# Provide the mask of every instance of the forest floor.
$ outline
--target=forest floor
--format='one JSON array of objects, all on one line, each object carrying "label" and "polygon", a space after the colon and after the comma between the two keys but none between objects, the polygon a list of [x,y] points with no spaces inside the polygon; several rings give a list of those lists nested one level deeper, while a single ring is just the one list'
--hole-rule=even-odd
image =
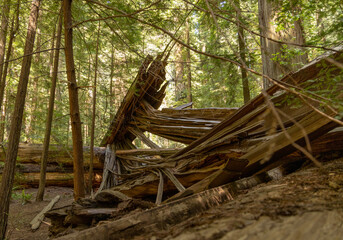
[{"label": "forest floor", "polygon": [[262,240],[287,239],[291,240],[298,239],[342,239],[343,233],[343,158],[325,163],[321,169],[313,166],[307,166],[298,171],[278,180],[267,183],[261,184],[251,189],[243,191],[237,198],[218,207],[209,210],[168,229],[166,232],[152,233],[150,238],[180,239],[184,240],[215,239],[258,239]]},{"label": "forest floor", "polygon": [[8,225],[8,232],[7,239],[25,239],[44,240],[49,238],[49,219],[45,219],[45,223],[42,223],[38,230],[33,232],[31,229],[30,222],[55,196],[60,195],[60,199],[55,205],[55,207],[60,207],[71,204],[73,201],[73,192],[72,188],[56,187],[46,187],[44,201],[40,202],[35,202],[36,194],[38,189],[34,188],[31,188],[23,190],[17,190],[13,192],[10,207]]},{"label": "forest floor", "polygon": [[[324,163],[322,169],[308,165],[298,171],[278,180],[263,184],[241,192],[237,198],[173,226],[168,226],[162,231],[154,228],[154,226],[147,226],[143,229],[131,229],[118,234],[119,239],[180,239],[184,240],[213,239],[315,239],[340,239],[343,235],[343,158]],[[20,200],[14,200],[11,204],[8,229],[10,233],[9,239],[48,239],[48,225],[43,223],[36,232],[31,232],[29,223],[40,210],[56,195],[61,195],[61,200],[55,205],[59,207],[73,202],[72,189],[68,188],[48,187],[47,192],[47,197],[45,201],[40,203],[33,202],[22,205]],[[32,201],[35,197],[36,189],[25,189],[26,194],[32,193]]]}]

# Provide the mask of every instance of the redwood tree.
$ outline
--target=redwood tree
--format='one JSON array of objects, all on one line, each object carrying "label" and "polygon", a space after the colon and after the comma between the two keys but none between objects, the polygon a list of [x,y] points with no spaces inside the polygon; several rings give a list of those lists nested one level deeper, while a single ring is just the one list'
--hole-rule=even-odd
[{"label": "redwood tree", "polygon": [[71,12],[72,0],[63,0],[64,23],[65,45],[65,54],[67,75],[68,85],[69,101],[70,109],[70,115],[72,130],[73,153],[74,185],[74,196],[75,200],[85,196],[84,174],[83,161],[83,148],[82,133],[80,116],[78,98],[78,90],[75,71],[73,52],[73,40],[72,17]]},{"label": "redwood tree", "polygon": [[36,32],[39,7],[41,0],[33,0],[29,20],[28,28],[25,45],[24,54],[18,86],[14,110],[12,117],[9,138],[7,154],[0,187],[0,239],[4,239],[6,232],[9,208],[9,204],[14,178],[17,155],[22,123],[23,114],[30,71],[32,56]]},{"label": "redwood tree", "polygon": [[[261,53],[262,57],[263,73],[271,78],[276,79],[292,70],[299,63],[306,63],[307,59],[306,54],[295,57],[289,61],[288,66],[282,65],[279,64],[280,60],[274,60],[275,57],[282,55],[282,44],[269,39],[272,39],[287,42],[298,43],[296,44],[304,45],[305,41],[300,19],[291,23],[288,23],[284,30],[276,31],[276,27],[275,23],[277,19],[280,6],[279,6],[278,2],[267,0],[259,0],[258,4],[259,10],[259,20],[260,32],[263,37],[261,37]],[[290,5],[295,15],[298,10],[295,3],[291,1]],[[263,79],[264,88],[268,88],[271,84],[268,79]]]}]

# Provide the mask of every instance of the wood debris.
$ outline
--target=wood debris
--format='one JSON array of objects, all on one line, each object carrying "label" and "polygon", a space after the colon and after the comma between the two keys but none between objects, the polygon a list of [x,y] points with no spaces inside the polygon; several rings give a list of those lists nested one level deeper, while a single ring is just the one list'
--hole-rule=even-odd
[{"label": "wood debris", "polygon": [[[107,146],[103,176],[103,181],[94,201],[98,204],[97,197],[107,194],[115,202],[124,202],[130,199],[141,199],[163,205],[152,213],[141,213],[132,218],[119,220],[103,227],[99,226],[97,230],[106,231],[130,227],[137,224],[144,224],[155,214],[159,216],[161,210],[169,207],[168,211],[175,217],[176,204],[180,201],[190,208],[187,201],[200,196],[217,187],[230,184],[230,196],[234,196],[234,191],[231,187],[240,188],[238,182],[250,181],[259,182],[259,176],[264,176],[270,169],[278,169],[281,165],[293,168],[309,158],[318,165],[321,165],[313,156],[325,155],[326,152],[342,151],[343,141],[342,129],[333,119],[339,117],[339,112],[329,104],[305,96],[306,89],[313,91],[322,90],[320,82],[330,81],[331,78],[342,75],[342,69],[326,59],[333,59],[339,63],[343,62],[342,48],[337,48],[337,52],[330,52],[316,59],[297,71],[288,75],[264,92],[239,109],[158,109],[165,95],[166,88],[164,67],[166,63],[161,56],[153,60],[150,56],[145,60],[115,117],[108,132],[102,142],[102,146]],[[183,149],[163,149],[148,138],[143,132],[149,132],[165,138],[187,144]],[[341,84],[326,88],[335,99],[342,99]],[[137,136],[151,149],[138,149],[132,142]],[[204,197],[203,201],[210,205],[222,197],[214,195]],[[88,211],[84,205],[81,213],[65,214],[70,217],[98,211]],[[100,213],[113,214],[112,210],[99,210]],[[305,89],[294,95],[294,89]],[[53,219],[59,214],[48,214]],[[89,230],[87,234],[77,236],[87,236],[93,232]],[[158,225],[160,220],[152,218]],[[119,196],[125,196],[120,200]]]},{"label": "wood debris", "polygon": [[30,223],[32,231],[33,230],[37,230],[44,219],[45,217],[45,213],[52,209],[55,204],[59,201],[60,197],[60,195],[58,195],[53,199],[52,199],[48,205],[38,214],[36,216]]}]

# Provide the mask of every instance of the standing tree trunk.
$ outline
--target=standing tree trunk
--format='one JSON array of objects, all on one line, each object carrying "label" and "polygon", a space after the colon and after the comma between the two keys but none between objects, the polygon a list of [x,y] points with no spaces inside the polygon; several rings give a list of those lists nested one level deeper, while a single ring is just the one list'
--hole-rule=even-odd
[{"label": "standing tree trunk", "polygon": [[[267,39],[268,38],[279,39],[279,38],[275,30],[275,26],[270,23],[274,20],[273,16],[275,15],[275,10],[273,10],[272,3],[268,0],[259,0],[258,4],[259,10],[259,20],[260,32],[263,37],[261,37],[261,48],[262,62],[263,74],[269,76],[270,78],[277,79],[281,76],[282,72],[281,68],[276,62],[272,60],[274,54],[280,53],[280,44]],[[266,89],[273,84],[267,79],[263,77],[263,88]]]},{"label": "standing tree trunk", "polygon": [[[53,78],[54,66],[54,56],[57,55],[53,53],[55,53],[55,51],[51,51],[49,61],[50,73],[50,77]],[[52,36],[51,49],[54,49],[55,48],[56,26],[56,24],[54,27]]]},{"label": "standing tree trunk", "polygon": [[[187,72],[188,70],[187,77],[187,96],[188,102],[192,102],[192,85],[191,80],[192,82],[191,65],[191,55],[190,50],[191,49],[187,48]],[[187,45],[190,45],[190,30],[189,17],[186,22],[186,41]],[[187,7],[186,11],[188,11],[188,4]]]},{"label": "standing tree trunk", "polygon": [[[10,10],[10,6],[11,2],[10,0],[6,0],[4,1],[3,2],[2,15],[0,33],[0,82],[0,88],[5,85],[2,81],[2,77],[4,66],[4,62],[6,43],[6,38],[8,26],[8,22]],[[2,96],[0,104],[0,110],[2,106],[3,92],[2,90]],[[1,93],[1,88],[0,90],[0,95]]]},{"label": "standing tree trunk", "polygon": [[2,15],[0,33],[0,80],[2,79],[3,69],[3,65],[5,53],[6,42],[6,38],[8,26],[8,22],[10,10],[10,6],[11,2],[10,0],[5,0],[4,2],[3,0]]},{"label": "standing tree trunk", "polygon": [[88,185],[90,190],[92,189],[93,181],[93,170],[94,150],[94,146],[95,128],[96,108],[96,97],[97,87],[98,57],[99,47],[100,27],[100,23],[99,21],[97,40],[96,50],[95,63],[95,68],[93,88],[93,95],[92,114],[91,134],[90,137],[90,154],[89,173],[89,179],[88,177],[89,182]]},{"label": "standing tree trunk", "polygon": [[183,79],[184,73],[184,61],[182,51],[182,45],[178,44],[176,44],[176,56],[175,75],[175,100],[177,101],[181,101],[183,100],[185,96],[183,96],[184,91],[185,87]]},{"label": "standing tree trunk", "polygon": [[74,199],[77,200],[80,198],[85,196],[84,171],[83,162],[83,148],[82,133],[78,99],[78,91],[75,72],[74,59],[73,55],[72,24],[71,8],[72,4],[72,0],[63,0],[64,20],[65,47],[65,53],[67,73],[68,85],[69,98],[70,110],[70,117],[72,129],[73,154],[74,170]]},{"label": "standing tree trunk", "polygon": [[14,111],[12,117],[7,154],[0,187],[0,239],[4,239],[6,232],[10,198],[13,184],[16,161],[21,130],[24,107],[31,64],[33,50],[36,32],[40,0],[33,0],[30,14],[27,34],[24,52],[24,56],[18,86]]},{"label": "standing tree trunk", "polygon": [[244,33],[241,20],[242,21],[240,4],[240,0],[236,0],[237,21],[238,35],[238,39],[240,56],[242,63],[243,67],[241,67],[240,66],[241,71],[242,81],[243,93],[244,101],[245,105],[250,99],[250,91],[248,78],[246,68],[245,70],[244,66],[246,66],[246,55],[245,57],[246,46],[245,42]]},{"label": "standing tree trunk", "polygon": [[36,201],[43,201],[45,187],[46,179],[46,172],[48,157],[48,153],[50,141],[51,130],[54,108],[55,96],[55,92],[57,80],[58,73],[59,57],[59,49],[61,41],[62,25],[62,14],[60,14],[59,19],[57,37],[56,44],[56,48],[55,52],[52,76],[52,83],[50,91],[49,104],[47,117],[46,121],[46,125],[42,156],[41,160],[40,179],[39,183],[39,187],[36,198]]},{"label": "standing tree trunk", "polygon": [[[258,4],[259,10],[259,21],[261,37],[261,50],[263,70],[263,74],[268,76],[274,79],[279,79],[283,75],[294,69],[298,68],[297,64],[302,64],[307,62],[307,55],[301,55],[289,60],[287,65],[283,65],[281,66],[278,62],[273,60],[273,58],[278,57],[280,58],[283,54],[282,49],[282,44],[272,41],[269,38],[286,42],[290,42],[300,44],[304,44],[305,40],[301,23],[300,19],[292,23],[288,24],[290,26],[286,26],[284,30],[276,32],[276,25],[271,23],[276,22],[278,14],[278,6],[277,2],[269,0],[259,0]],[[263,80],[263,85],[265,89],[271,86],[271,82],[265,78]],[[298,11],[294,5],[293,7],[294,14]]]},{"label": "standing tree trunk", "polygon": [[115,104],[115,93],[116,93],[115,89],[115,85],[113,84],[114,68],[114,47],[112,43],[111,53],[111,57],[110,74],[110,97],[109,101],[110,105],[110,119],[112,120],[114,116]]},{"label": "standing tree trunk", "polygon": [[3,107],[5,110],[5,106],[3,104],[4,95],[6,83],[7,73],[8,72],[9,60],[11,56],[13,43],[16,34],[19,28],[19,18],[20,0],[18,0],[17,5],[16,12],[16,16],[13,18],[11,26],[9,43],[5,59],[5,62],[3,70],[2,79],[0,83],[0,108],[1,114],[2,112],[1,119],[0,136],[0,140],[2,143],[4,138],[5,120],[5,111],[1,111]]}]

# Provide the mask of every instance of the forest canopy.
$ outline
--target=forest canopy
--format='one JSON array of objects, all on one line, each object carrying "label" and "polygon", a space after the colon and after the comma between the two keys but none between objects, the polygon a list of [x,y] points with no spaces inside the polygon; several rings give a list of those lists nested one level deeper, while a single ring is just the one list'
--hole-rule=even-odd
[{"label": "forest canopy", "polygon": [[[314,58],[342,43],[343,35],[343,16],[340,1],[327,0],[323,1],[314,0],[308,1],[295,0],[289,1],[276,0],[244,1],[235,0],[227,1],[210,0],[198,1],[179,0],[171,1],[106,1],[87,0],[72,2],[73,40],[76,78],[78,83],[79,100],[84,145],[89,145],[92,114],[93,80],[97,72],[97,87],[95,143],[99,143],[135,76],[141,63],[148,54],[155,56],[163,52],[170,53],[167,69],[167,78],[169,85],[163,107],[173,107],[192,101],[194,108],[213,107],[241,107],[244,103],[244,98],[256,96],[264,86],[261,74],[265,73],[276,79],[288,71],[297,69]],[[42,143],[44,138],[45,124],[53,67],[53,57],[61,5],[60,1],[45,0],[41,2],[31,70],[24,112],[21,140],[33,143]],[[24,49],[26,28],[31,2],[15,0],[1,2],[2,9],[9,8],[7,18],[6,37],[2,69],[7,62],[6,77],[2,103],[1,139],[7,140]],[[55,102],[51,141],[58,144],[71,145],[71,140],[67,86],[64,51],[61,51]],[[269,58],[276,63],[281,70],[274,74],[264,70],[262,49],[265,37],[271,38],[270,45],[279,43],[279,51],[270,53]],[[268,9],[270,17],[265,23],[270,27],[262,26],[261,16]],[[13,36],[10,54],[6,57],[11,35]],[[245,97],[242,77],[245,81]],[[297,42],[299,33],[302,39]],[[64,39],[60,47],[64,47]]]}]

